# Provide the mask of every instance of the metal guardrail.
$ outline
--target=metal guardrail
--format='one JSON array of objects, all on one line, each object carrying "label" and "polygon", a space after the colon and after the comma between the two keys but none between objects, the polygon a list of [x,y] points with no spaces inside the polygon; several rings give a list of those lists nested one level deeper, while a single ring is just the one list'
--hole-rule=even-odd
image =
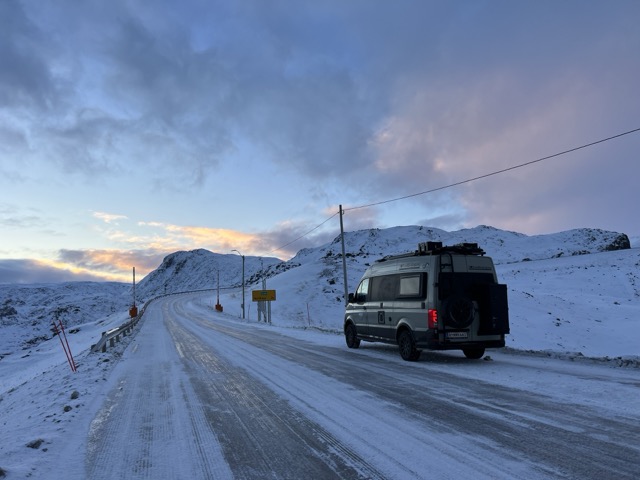
[{"label": "metal guardrail", "polygon": [[91,352],[107,352],[107,342],[110,347],[114,347],[116,342],[120,342],[121,337],[124,337],[132,333],[133,329],[142,317],[148,305],[159,297],[147,301],[137,315],[116,328],[103,332],[101,337],[97,343],[91,346]]},{"label": "metal guardrail", "polygon": [[116,328],[103,332],[101,337],[97,343],[91,346],[91,352],[107,352],[107,342],[111,348],[114,347],[116,342],[120,342],[120,338],[129,335],[142,317],[149,304],[158,299],[163,297],[188,293],[193,293],[213,291],[215,289],[202,289],[200,290],[196,290],[172,293],[160,295],[151,299],[146,302],[136,316]]}]

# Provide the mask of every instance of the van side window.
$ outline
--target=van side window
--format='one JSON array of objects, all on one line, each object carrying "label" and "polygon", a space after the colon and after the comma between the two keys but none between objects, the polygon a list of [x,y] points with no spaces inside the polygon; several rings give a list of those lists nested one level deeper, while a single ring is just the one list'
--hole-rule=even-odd
[{"label": "van side window", "polygon": [[398,300],[418,299],[422,300],[425,296],[426,278],[426,274],[422,273],[414,273],[412,274],[393,274],[380,276],[371,278],[371,282],[370,293],[368,301],[379,302]]},{"label": "van side window", "polygon": [[398,297],[403,298],[407,297],[418,298],[422,297],[421,274],[415,274],[413,275],[402,275],[400,278],[399,288],[399,292]]},{"label": "van side window", "polygon": [[368,292],[369,288],[369,278],[364,278],[361,282],[356,291],[355,299],[356,303],[362,303],[367,301]]},{"label": "van side window", "polygon": [[397,275],[382,275],[384,276],[374,277],[371,280],[371,292],[370,301],[379,302],[394,300],[396,298],[397,286]]}]

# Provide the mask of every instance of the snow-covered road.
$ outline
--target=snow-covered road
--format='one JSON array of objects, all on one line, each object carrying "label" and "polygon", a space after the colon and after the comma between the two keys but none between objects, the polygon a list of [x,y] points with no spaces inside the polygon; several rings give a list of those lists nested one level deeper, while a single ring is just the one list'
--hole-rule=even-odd
[{"label": "snow-covered road", "polygon": [[489,352],[491,361],[468,361],[459,353],[424,353],[420,363],[403,363],[395,348],[365,343],[358,351],[347,350],[340,337],[248,324],[212,311],[200,293],[158,299],[146,312],[142,328],[113,373],[116,383],[90,426],[85,462],[86,478],[481,478],[636,478],[640,472],[638,371],[555,359]]}]

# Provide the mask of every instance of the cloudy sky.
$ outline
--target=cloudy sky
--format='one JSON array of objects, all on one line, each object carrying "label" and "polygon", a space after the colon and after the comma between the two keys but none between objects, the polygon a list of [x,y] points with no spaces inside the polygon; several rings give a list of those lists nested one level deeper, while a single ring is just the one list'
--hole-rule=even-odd
[{"label": "cloudy sky", "polygon": [[96,279],[129,280],[132,266],[143,274],[157,267],[166,253],[203,247],[216,252],[289,258],[301,248],[326,242],[339,234],[338,205],[343,204],[345,230],[419,224],[451,230],[484,224],[528,234],[551,233],[585,226],[639,235],[640,132],[470,183],[367,208],[353,208],[433,190],[640,128],[640,1],[582,1],[274,0],[54,0],[1,0],[0,11],[0,283]]}]

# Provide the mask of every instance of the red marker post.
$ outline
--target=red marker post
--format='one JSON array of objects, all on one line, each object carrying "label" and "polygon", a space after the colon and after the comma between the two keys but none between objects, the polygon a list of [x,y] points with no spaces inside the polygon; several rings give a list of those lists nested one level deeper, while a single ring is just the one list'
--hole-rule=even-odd
[{"label": "red marker post", "polygon": [[54,321],[52,322],[54,334],[57,334],[68,361],[70,367],[73,372],[77,372],[77,366],[74,359],[72,354],[70,348],[63,325],[60,320],[59,323],[60,329],[58,326]]}]

